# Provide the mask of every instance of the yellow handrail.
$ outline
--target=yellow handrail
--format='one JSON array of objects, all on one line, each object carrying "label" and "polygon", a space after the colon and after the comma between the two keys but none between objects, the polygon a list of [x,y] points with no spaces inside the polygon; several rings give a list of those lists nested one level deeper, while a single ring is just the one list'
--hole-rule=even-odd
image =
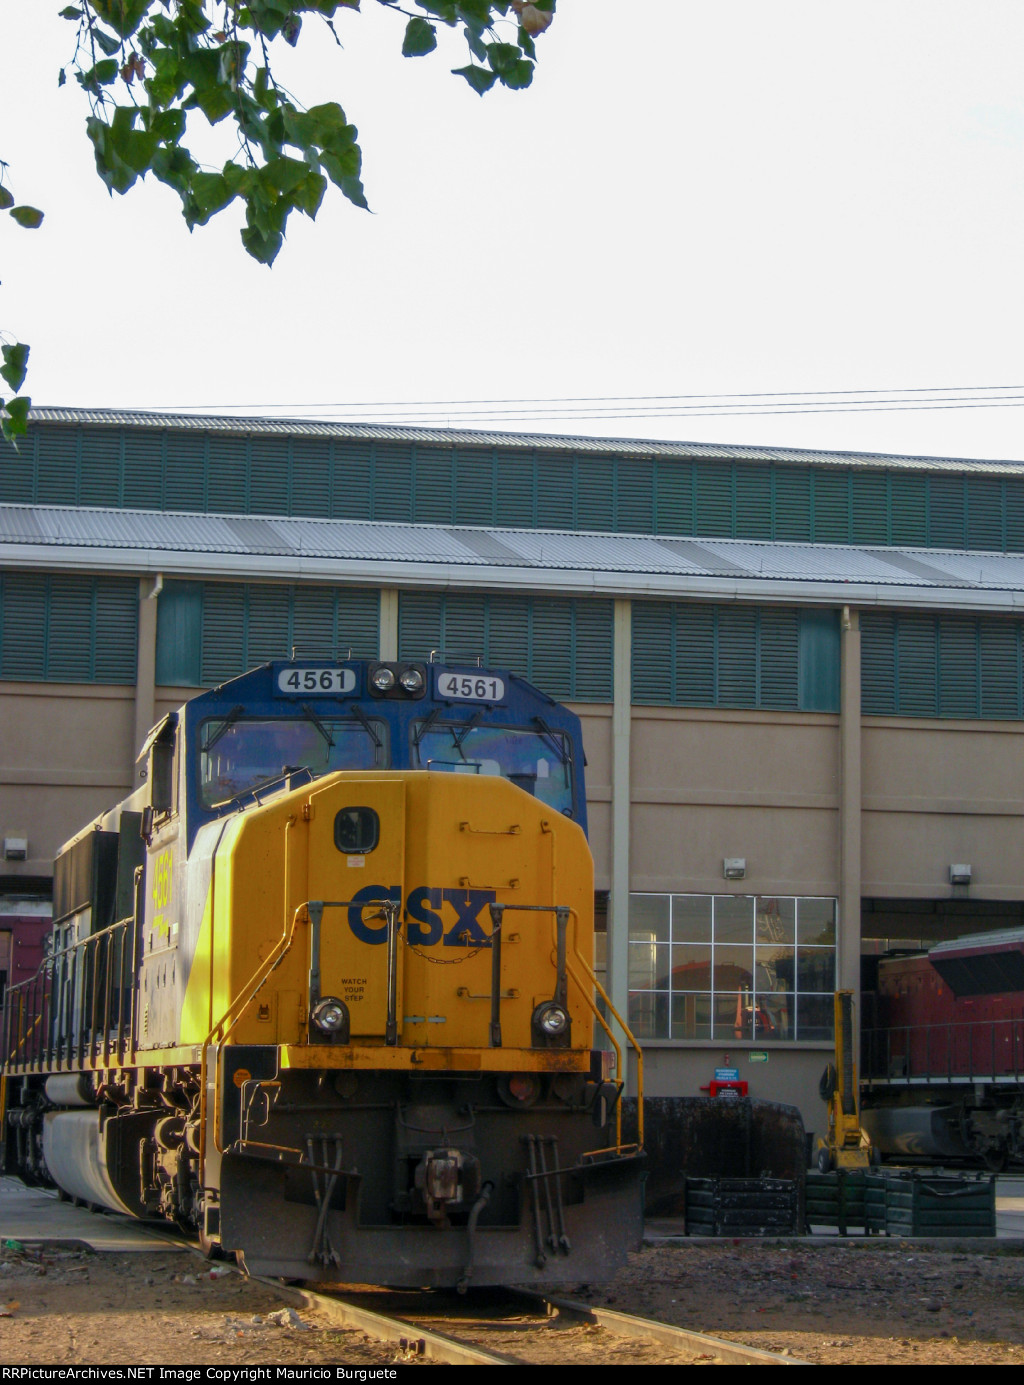
[{"label": "yellow handrail", "polygon": [[[577,933],[579,921],[578,912],[570,906],[569,913],[573,921],[572,949],[591,984],[605,1004],[626,1037],[636,1056],[637,1068],[638,1126],[638,1147],[642,1150],[644,1142],[644,1106],[643,1055],[640,1045],[602,986],[589,962],[579,951]],[[612,1045],[616,1054],[616,1079],[624,1084],[625,1080],[621,1047],[593,999],[591,991],[583,985],[566,961],[567,970],[597,1019]],[[618,1146],[622,1145],[621,1128],[621,1103],[616,1104],[616,1135]]]},{"label": "yellow handrail", "polygon": [[[226,1010],[218,1022],[211,1029],[202,1046],[201,1057],[200,1124],[200,1169],[204,1170],[206,1146],[207,1111],[207,1057],[210,1044],[219,1034],[219,1044],[214,1076],[214,1146],[218,1153],[224,1153],[218,1141],[218,1117],[220,1106],[220,1065],[224,1042],[233,1030],[272,972],[291,948],[300,914],[305,911],[308,920],[307,901],[296,906],[290,925],[278,940],[267,959],[260,965]],[[230,1018],[232,1022],[224,1029]]]}]

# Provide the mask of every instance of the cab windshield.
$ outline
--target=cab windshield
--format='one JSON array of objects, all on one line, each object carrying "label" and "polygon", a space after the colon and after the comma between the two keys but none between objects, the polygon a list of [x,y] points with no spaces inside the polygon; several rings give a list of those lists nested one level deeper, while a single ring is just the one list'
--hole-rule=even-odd
[{"label": "cab windshield", "polygon": [[290,771],[309,770],[313,777],[344,769],[372,769],[385,764],[386,730],[382,722],[347,718],[288,718],[246,719],[229,716],[204,722],[200,728],[200,794],[203,807],[215,807],[283,777]]},{"label": "cab windshield", "polygon": [[572,817],[571,749],[568,738],[559,732],[492,726],[475,726],[470,723],[452,724],[435,722],[419,722],[414,728],[413,746],[414,762],[420,768],[443,772],[500,776],[508,779],[557,811]]}]

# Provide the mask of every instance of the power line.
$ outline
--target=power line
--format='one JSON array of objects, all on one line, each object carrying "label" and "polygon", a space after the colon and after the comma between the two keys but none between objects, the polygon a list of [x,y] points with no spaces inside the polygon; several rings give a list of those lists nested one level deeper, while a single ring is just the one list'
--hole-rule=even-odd
[{"label": "power line", "polygon": [[[271,406],[277,408],[340,409],[401,409],[417,407],[440,408],[481,405],[567,405],[578,404],[617,405],[639,403],[675,402],[685,400],[800,399],[816,400],[820,398],[857,395],[872,397],[895,395],[969,393],[1024,389],[1021,383],[979,386],[957,385],[952,386],[826,390],[795,390],[764,392],[695,393],[674,395],[529,397],[429,400],[330,401],[319,403],[284,403]],[[202,407],[211,408],[221,407],[244,408],[266,407],[266,399],[253,402],[211,403]]]}]

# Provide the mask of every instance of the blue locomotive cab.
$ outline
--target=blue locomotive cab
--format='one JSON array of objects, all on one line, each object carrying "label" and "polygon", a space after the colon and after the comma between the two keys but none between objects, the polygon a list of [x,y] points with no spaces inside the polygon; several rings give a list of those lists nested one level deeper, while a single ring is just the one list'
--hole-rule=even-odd
[{"label": "blue locomotive cab", "polygon": [[153,731],[143,752],[150,758],[154,809],[159,816],[164,800],[161,746],[171,746],[177,733],[184,748],[181,781],[189,846],[204,823],[252,803],[263,795],[341,770],[422,769],[436,772],[504,777],[587,830],[580,719],[510,671],[423,663],[274,661],[200,695]]}]

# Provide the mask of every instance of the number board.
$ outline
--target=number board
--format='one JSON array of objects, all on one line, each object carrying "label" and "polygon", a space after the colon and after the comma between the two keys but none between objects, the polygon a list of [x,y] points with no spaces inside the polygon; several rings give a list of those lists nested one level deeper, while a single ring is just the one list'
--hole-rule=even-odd
[{"label": "number board", "polygon": [[436,696],[443,699],[474,702],[496,703],[505,699],[505,683],[503,679],[490,674],[484,674],[479,672],[461,673],[446,671],[437,673]]},{"label": "number board", "polygon": [[350,668],[326,667],[306,667],[300,668],[289,666],[279,670],[277,678],[277,689],[279,693],[296,696],[339,695],[349,694],[355,691],[356,679],[355,671]]}]

